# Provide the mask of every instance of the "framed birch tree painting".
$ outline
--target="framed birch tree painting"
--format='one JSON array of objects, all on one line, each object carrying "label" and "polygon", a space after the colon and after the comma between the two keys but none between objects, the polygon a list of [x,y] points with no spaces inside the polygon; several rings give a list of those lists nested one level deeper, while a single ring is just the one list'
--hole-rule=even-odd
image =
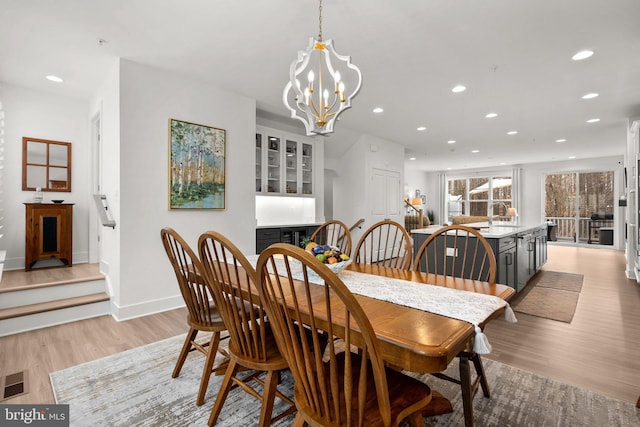
[{"label": "framed birch tree painting", "polygon": [[225,209],[226,194],[225,172],[226,130],[217,128],[178,120],[170,118],[169,123],[169,209]]}]

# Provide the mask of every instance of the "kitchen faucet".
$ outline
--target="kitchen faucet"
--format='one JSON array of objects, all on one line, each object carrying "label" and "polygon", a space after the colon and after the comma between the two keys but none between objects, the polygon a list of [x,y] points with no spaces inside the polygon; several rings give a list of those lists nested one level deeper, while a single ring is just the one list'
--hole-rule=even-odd
[{"label": "kitchen faucet", "polygon": [[489,226],[491,226],[493,222],[493,206],[497,204],[504,206],[505,210],[505,215],[509,210],[508,206],[505,203],[501,202],[491,202],[493,203],[489,203],[488,214],[488,222]]}]

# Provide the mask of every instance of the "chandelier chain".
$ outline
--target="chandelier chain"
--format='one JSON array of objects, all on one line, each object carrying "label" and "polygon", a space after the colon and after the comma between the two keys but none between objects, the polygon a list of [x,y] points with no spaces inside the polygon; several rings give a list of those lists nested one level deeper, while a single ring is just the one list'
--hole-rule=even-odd
[{"label": "chandelier chain", "polygon": [[319,40],[321,43],[323,39],[322,38],[322,0],[320,0],[319,3]]}]

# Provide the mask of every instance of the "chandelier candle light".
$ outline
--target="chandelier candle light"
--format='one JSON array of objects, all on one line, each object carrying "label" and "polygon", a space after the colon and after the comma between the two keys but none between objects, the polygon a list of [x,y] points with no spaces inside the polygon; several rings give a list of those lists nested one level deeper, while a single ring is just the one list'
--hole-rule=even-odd
[{"label": "chandelier candle light", "polygon": [[[322,0],[319,1],[319,31],[318,40],[312,37],[306,50],[298,52],[297,59],[293,61],[290,67],[290,81],[286,84],[283,94],[283,103],[290,111],[291,117],[300,120],[305,126],[307,135],[323,135],[332,133],[334,124],[340,114],[347,109],[351,108],[351,99],[355,97],[360,90],[362,79],[360,70],[352,64],[350,56],[339,55],[334,49],[332,40],[322,40]],[[307,78],[307,84],[303,85],[298,78],[302,76]],[[322,80],[328,75],[332,81]],[[347,95],[346,90],[353,88]]]}]

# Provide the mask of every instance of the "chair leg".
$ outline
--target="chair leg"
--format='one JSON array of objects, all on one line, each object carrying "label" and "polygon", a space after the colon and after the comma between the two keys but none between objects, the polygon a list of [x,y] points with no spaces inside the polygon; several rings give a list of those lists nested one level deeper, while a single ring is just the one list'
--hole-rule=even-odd
[{"label": "chair leg", "polygon": [[469,358],[465,355],[461,355],[459,358],[460,386],[461,384],[463,407],[464,413],[465,427],[474,427],[473,404],[473,395],[469,362]]},{"label": "chair leg", "polygon": [[195,328],[190,328],[175,366],[172,374],[172,378],[177,378],[183,366],[185,361],[188,354],[191,349],[191,342],[195,339],[198,332]]},{"label": "chair leg", "polygon": [[305,421],[304,418],[300,412],[298,412],[295,417],[293,422],[292,427],[302,427],[305,425]]},{"label": "chair leg", "polygon": [[276,389],[279,382],[279,371],[275,371],[267,371],[265,381],[260,415],[259,426],[262,427],[268,427],[271,423],[271,415],[273,410],[276,393]]},{"label": "chair leg", "polygon": [[424,422],[423,418],[422,413],[421,411],[417,411],[410,415],[406,418],[410,427],[422,427],[424,426]]},{"label": "chair leg", "polygon": [[486,377],[484,368],[480,354],[474,353],[470,358],[474,365],[477,375],[480,379],[480,383],[483,393],[486,398],[490,398],[490,390],[488,382]]},{"label": "chair leg", "polygon": [[208,421],[208,426],[212,426],[216,424],[218,417],[233,383],[232,378],[237,374],[239,366],[235,361],[229,359],[229,362],[217,396]]},{"label": "chair leg", "polygon": [[217,354],[217,350],[220,340],[220,332],[216,332],[212,334],[211,340],[209,345],[209,349],[206,357],[202,375],[200,387],[196,403],[198,407],[199,406],[203,405],[210,377],[213,369],[213,365]]}]

